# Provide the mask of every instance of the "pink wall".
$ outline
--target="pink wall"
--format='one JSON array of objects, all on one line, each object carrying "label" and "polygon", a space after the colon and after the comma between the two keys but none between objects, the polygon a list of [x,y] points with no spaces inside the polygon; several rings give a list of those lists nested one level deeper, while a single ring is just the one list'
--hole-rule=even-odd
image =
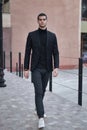
[{"label": "pink wall", "polygon": [[37,15],[41,12],[45,12],[48,16],[48,30],[55,32],[57,36],[58,40],[59,49],[60,55],[60,66],[65,65],[73,65],[78,64],[77,61],[78,61],[77,58],[78,58],[80,54],[79,31],[79,12],[80,8],[79,5],[80,0],[43,0],[45,1],[39,0],[23,0],[25,1],[19,0],[11,0],[10,9],[11,7],[11,14],[12,32],[12,51],[14,55],[14,65],[17,60],[18,60],[17,57],[18,52],[22,52],[22,57],[24,56],[24,52],[25,48],[26,39],[28,32],[29,32],[38,28],[37,19]]},{"label": "pink wall", "polygon": [[5,51],[6,58],[5,63],[6,61],[6,68],[8,68],[10,64],[10,58],[11,44],[11,28],[9,27],[5,28],[7,27],[3,28],[3,51]]}]

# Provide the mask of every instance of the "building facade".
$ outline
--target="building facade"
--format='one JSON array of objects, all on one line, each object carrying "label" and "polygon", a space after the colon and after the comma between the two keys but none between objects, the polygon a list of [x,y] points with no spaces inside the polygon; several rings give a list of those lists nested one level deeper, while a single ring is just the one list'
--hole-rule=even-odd
[{"label": "building facade", "polygon": [[[18,53],[21,52],[22,56],[22,62],[23,64],[24,55],[26,40],[28,33],[38,28],[37,19],[37,15],[42,12],[46,13],[48,17],[48,24],[47,26],[48,30],[52,31],[52,32],[56,33],[57,38],[58,40],[58,44],[60,56],[60,68],[77,67],[78,65],[78,58],[80,57],[81,51],[81,7],[81,0],[47,0],[27,0],[23,1],[19,0],[10,0],[10,13],[8,20],[8,25],[6,25],[6,23],[4,23],[4,48],[7,53],[9,53],[9,51],[12,51],[13,55],[13,65],[14,69],[17,61],[18,63]],[[7,63],[8,65],[6,66],[9,66],[9,63]],[[8,55],[7,59],[9,56],[9,54],[6,55]],[[4,13],[3,17],[5,15]],[[9,25],[8,29],[7,27]]]}]

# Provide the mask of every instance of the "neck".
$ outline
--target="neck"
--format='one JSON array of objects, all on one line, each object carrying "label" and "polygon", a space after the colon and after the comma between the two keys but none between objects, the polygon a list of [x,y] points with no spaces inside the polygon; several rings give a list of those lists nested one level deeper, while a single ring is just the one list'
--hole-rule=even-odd
[{"label": "neck", "polygon": [[41,28],[43,27],[38,27],[42,30],[46,30],[47,27]]}]

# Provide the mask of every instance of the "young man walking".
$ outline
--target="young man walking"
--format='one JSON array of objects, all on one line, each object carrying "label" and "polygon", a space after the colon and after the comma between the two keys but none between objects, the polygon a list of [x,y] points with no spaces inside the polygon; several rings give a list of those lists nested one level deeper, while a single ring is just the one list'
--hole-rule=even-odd
[{"label": "young man walking", "polygon": [[[59,61],[59,53],[57,44],[57,40],[55,34],[47,30],[47,15],[43,13],[41,13],[37,16],[37,20],[39,27],[38,29],[34,31],[29,33],[27,39],[25,51],[24,66],[24,74],[25,78],[28,78],[29,76],[29,70],[30,54],[31,56],[31,71],[32,81],[34,85],[35,91],[35,104],[37,113],[39,120],[38,124],[38,128],[42,128],[45,127],[44,117],[45,113],[44,112],[44,108],[43,99],[45,94],[46,88],[49,78],[50,75],[53,70],[53,75],[56,77],[58,75]],[[31,51],[32,49],[32,53],[31,55]]]}]

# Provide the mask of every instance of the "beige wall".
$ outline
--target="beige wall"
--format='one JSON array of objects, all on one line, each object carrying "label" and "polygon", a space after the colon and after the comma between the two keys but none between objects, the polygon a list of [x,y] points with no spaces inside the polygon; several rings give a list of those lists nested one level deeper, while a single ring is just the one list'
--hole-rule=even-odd
[{"label": "beige wall", "polygon": [[81,32],[83,33],[87,33],[87,21],[82,21],[81,26]]},{"label": "beige wall", "polygon": [[80,51],[80,37],[79,33],[80,29],[79,28],[80,24],[79,20],[80,16],[80,0],[42,0],[23,0],[25,1],[19,0],[11,0],[10,3],[11,14],[12,32],[12,51],[14,54],[14,65],[17,60],[17,56],[18,52],[22,52],[22,57],[24,56],[24,52],[25,48],[26,39],[28,32],[29,32],[38,28],[37,21],[37,15],[41,12],[45,12],[48,16],[48,30],[49,30],[56,33],[58,40],[59,49],[60,55],[60,66],[63,65],[73,65],[77,64],[77,58],[79,57]]}]

